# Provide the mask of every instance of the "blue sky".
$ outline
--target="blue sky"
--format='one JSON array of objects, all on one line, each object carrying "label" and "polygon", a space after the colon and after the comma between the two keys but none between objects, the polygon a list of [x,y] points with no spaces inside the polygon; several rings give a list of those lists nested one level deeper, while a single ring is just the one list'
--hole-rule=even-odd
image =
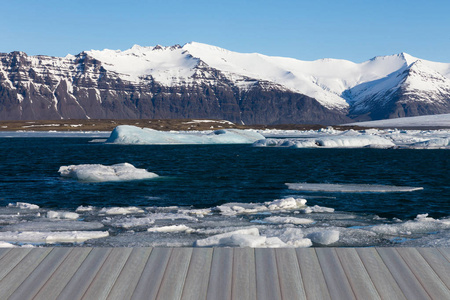
[{"label": "blue sky", "polygon": [[9,1],[0,3],[0,52],[23,51],[31,55],[40,54],[62,56],[92,49],[127,49],[136,44],[143,46],[183,44],[192,41],[206,43],[239,52],[256,52],[268,55],[291,57],[304,60],[327,58],[347,59],[356,62],[364,61],[378,55],[387,55],[404,52],[423,59],[450,63],[450,0],[392,0],[364,1],[342,0],[338,1],[308,0],[249,1],[243,0],[216,1],[212,0],[181,1],[177,0],[140,1],[92,0],[67,1],[55,0],[27,0]]}]

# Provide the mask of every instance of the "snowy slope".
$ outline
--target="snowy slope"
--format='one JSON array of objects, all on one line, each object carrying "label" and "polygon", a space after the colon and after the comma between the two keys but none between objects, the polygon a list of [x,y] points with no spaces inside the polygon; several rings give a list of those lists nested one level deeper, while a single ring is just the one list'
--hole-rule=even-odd
[{"label": "snowy slope", "polygon": [[239,53],[206,44],[192,42],[184,45],[144,47],[136,45],[127,50],[92,50],[62,58],[45,56],[27,56],[24,52],[0,53],[0,118],[11,120],[110,118],[205,118],[222,119],[249,124],[304,123],[336,124],[348,121],[352,118],[367,120],[446,113],[450,113],[450,64],[421,60],[405,53],[388,56],[382,56],[360,63],[336,59],[322,59],[314,61],[305,61],[289,58],[267,56],[256,53]]},{"label": "snowy slope", "polygon": [[351,123],[344,125],[354,125],[364,127],[388,127],[392,128],[397,127],[403,128],[408,127],[441,127],[450,128],[450,114],[441,114],[437,115],[433,115],[412,117],[399,118],[383,120],[363,122]]},{"label": "snowy slope", "polygon": [[[414,65],[418,71],[432,74],[447,86],[450,79],[450,64],[432,62],[421,60],[405,53],[390,56],[376,57],[370,60],[359,64],[344,60],[332,59],[324,59],[313,61],[303,61],[291,58],[273,57],[255,53],[239,53],[200,43],[192,42],[181,47],[177,46],[167,47],[143,47],[135,45],[130,49],[123,51],[118,50],[88,51],[88,54],[103,62],[105,68],[123,75],[125,79],[137,82],[144,77],[150,75],[157,81],[165,85],[170,86],[181,84],[192,83],[195,70],[201,62],[212,68],[219,70],[230,80],[237,81],[248,78],[270,82],[283,87],[288,90],[300,93],[316,99],[327,108],[336,109],[346,109],[352,104],[363,101],[378,95],[385,98],[387,92],[399,87],[403,83],[407,84],[410,90],[437,89],[432,82],[427,83],[420,78],[410,78],[406,83],[404,72],[410,67]],[[241,88],[249,88],[244,84]]]}]

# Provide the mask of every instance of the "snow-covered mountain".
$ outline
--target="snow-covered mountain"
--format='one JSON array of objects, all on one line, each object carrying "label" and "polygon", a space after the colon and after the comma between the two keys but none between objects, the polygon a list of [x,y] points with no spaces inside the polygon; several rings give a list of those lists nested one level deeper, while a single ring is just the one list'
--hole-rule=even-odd
[{"label": "snow-covered mountain", "polygon": [[182,46],[161,47],[142,47],[136,45],[127,50],[92,50],[60,58],[44,56],[27,56],[23,51],[0,55],[0,120],[82,118],[218,118],[247,124],[308,123],[334,124],[347,122],[352,119],[365,120],[444,113],[450,113],[450,64],[432,62],[419,59],[404,53],[397,55],[378,57],[359,64],[344,60],[324,59],[313,61],[304,61],[288,58],[265,56],[257,53],[245,54],[230,51],[213,46],[193,42]]}]

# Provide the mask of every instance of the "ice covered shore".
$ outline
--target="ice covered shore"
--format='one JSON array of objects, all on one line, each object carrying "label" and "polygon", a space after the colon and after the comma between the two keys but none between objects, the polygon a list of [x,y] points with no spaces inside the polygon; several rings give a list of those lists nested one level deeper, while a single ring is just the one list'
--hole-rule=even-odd
[{"label": "ice covered shore", "polygon": [[[306,200],[301,198],[288,197],[262,203],[226,203],[218,206],[206,208],[180,207],[79,207],[76,211],[77,219],[52,218],[55,213],[45,208],[12,204],[6,207],[0,207],[0,247],[25,246],[37,246],[45,244],[82,243],[86,246],[133,247],[146,246],[233,247],[299,247],[322,246],[350,247],[371,246],[450,246],[450,217],[436,219],[422,213],[412,220],[386,219],[374,215],[358,214],[336,211],[331,207],[308,206]],[[76,213],[69,211],[57,211],[58,215],[62,216]]]},{"label": "ice covered shore", "polygon": [[428,149],[450,149],[450,130],[446,129],[419,131],[421,130],[371,129],[357,131],[352,129],[343,131],[334,129],[330,127],[326,129],[302,131],[294,130],[249,130],[227,129],[212,131],[167,132],[125,125],[115,127],[106,143],[119,144],[137,144],[156,145],[179,144],[252,144],[257,147],[279,147],[302,148],[401,148]]}]

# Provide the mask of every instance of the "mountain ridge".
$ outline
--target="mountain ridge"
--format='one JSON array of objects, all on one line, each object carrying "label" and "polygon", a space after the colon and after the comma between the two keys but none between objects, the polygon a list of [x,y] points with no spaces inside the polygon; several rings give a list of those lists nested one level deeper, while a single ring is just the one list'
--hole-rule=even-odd
[{"label": "mountain ridge", "polygon": [[323,59],[312,61],[303,61],[291,58],[268,56],[256,53],[238,53],[214,46],[193,42],[183,45],[147,47],[136,45],[125,51],[108,49],[84,51],[76,55],[69,55],[65,57],[29,56],[19,51],[0,54],[0,116],[2,120],[78,118],[217,118],[245,124],[313,123],[328,124],[348,122],[352,120],[366,120],[450,112],[450,64],[422,60],[405,53],[388,56],[378,56],[361,63],[337,59]]}]

